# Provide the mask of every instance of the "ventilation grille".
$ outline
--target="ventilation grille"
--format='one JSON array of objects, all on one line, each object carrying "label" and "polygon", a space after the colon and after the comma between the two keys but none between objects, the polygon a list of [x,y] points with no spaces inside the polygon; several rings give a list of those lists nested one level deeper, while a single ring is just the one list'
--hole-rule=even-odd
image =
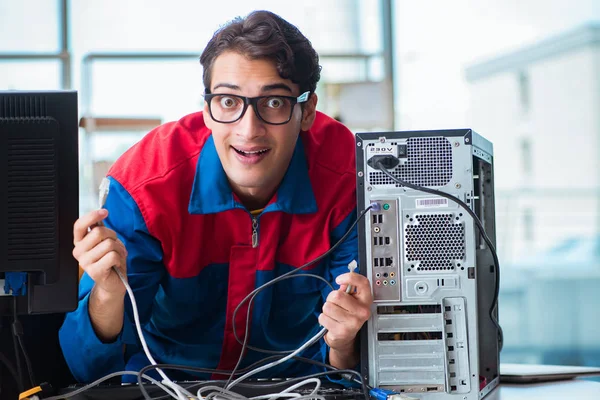
[{"label": "ventilation grille", "polygon": [[20,96],[14,95],[16,96],[8,96],[0,98],[0,118],[40,118],[48,116],[46,98],[41,96],[32,96],[24,95]]},{"label": "ventilation grille", "polygon": [[406,256],[408,261],[414,263],[418,263],[417,271],[446,271],[455,269],[454,261],[462,261],[465,257],[465,231],[463,222],[455,223],[453,218],[453,214],[444,213],[442,214],[425,214],[415,215],[414,219],[416,223],[408,225],[405,230],[406,246]]},{"label": "ventilation grille", "polygon": [[55,259],[57,250],[57,219],[56,210],[57,198],[55,169],[56,157],[54,139],[35,139],[13,138],[8,137],[7,142],[8,146],[7,169],[7,231],[8,235],[7,250],[8,259],[12,261],[25,260],[40,260]]},{"label": "ventilation grille", "polygon": [[[449,140],[443,137],[428,137],[424,138],[411,138],[407,140],[407,161],[400,165],[390,172],[397,178],[416,185],[428,187],[438,187],[443,186],[449,183],[452,177],[452,148]],[[372,185],[386,185],[393,184],[397,187],[402,186],[380,171],[371,171],[369,174],[369,183]]]}]

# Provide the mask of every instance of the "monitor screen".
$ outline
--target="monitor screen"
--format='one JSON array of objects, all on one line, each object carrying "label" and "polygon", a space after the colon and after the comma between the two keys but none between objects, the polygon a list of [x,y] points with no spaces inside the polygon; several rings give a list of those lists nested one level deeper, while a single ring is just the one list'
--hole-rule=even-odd
[{"label": "monitor screen", "polygon": [[77,305],[78,265],[72,254],[73,246],[73,225],[79,215],[78,154],[78,124],[77,91],[0,91],[0,315],[12,315],[15,295],[19,314],[40,314],[66,312],[74,309]]}]

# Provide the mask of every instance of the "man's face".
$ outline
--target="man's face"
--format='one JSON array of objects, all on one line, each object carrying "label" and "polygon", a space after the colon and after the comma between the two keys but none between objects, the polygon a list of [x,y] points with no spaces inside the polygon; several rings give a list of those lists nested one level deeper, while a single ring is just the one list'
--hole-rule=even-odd
[{"label": "man's face", "polygon": [[[292,156],[299,132],[311,127],[315,115],[316,97],[314,94],[305,105],[304,116],[300,105],[296,104],[293,108],[291,120],[283,125],[270,125],[260,120],[250,105],[241,119],[232,123],[220,123],[212,119],[206,101],[204,108],[205,123],[212,132],[217,152],[234,191],[247,196],[271,196],[283,178]],[[236,52],[225,52],[216,58],[213,64],[210,88],[210,93],[239,95],[248,97],[263,96],[300,96],[299,87],[290,80],[281,78],[278,73],[273,62],[269,60],[251,60]],[[224,99],[220,103],[228,106],[230,100]],[[215,97],[212,102],[218,102]]]}]

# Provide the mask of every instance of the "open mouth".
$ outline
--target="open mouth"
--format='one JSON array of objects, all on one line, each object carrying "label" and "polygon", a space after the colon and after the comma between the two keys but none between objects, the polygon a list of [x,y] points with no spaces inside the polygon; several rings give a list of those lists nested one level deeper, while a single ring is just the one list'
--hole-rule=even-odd
[{"label": "open mouth", "polygon": [[237,153],[245,157],[259,157],[265,154],[271,150],[269,149],[263,149],[252,151],[247,151],[241,150],[235,147],[231,146]]}]

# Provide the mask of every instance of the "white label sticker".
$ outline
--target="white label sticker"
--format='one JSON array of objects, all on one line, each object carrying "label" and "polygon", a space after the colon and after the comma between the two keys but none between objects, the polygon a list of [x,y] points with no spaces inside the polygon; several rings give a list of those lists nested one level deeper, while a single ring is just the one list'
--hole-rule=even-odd
[{"label": "white label sticker", "polygon": [[448,207],[448,199],[441,197],[437,197],[439,198],[432,198],[416,199],[416,208],[431,208],[444,207]]}]

